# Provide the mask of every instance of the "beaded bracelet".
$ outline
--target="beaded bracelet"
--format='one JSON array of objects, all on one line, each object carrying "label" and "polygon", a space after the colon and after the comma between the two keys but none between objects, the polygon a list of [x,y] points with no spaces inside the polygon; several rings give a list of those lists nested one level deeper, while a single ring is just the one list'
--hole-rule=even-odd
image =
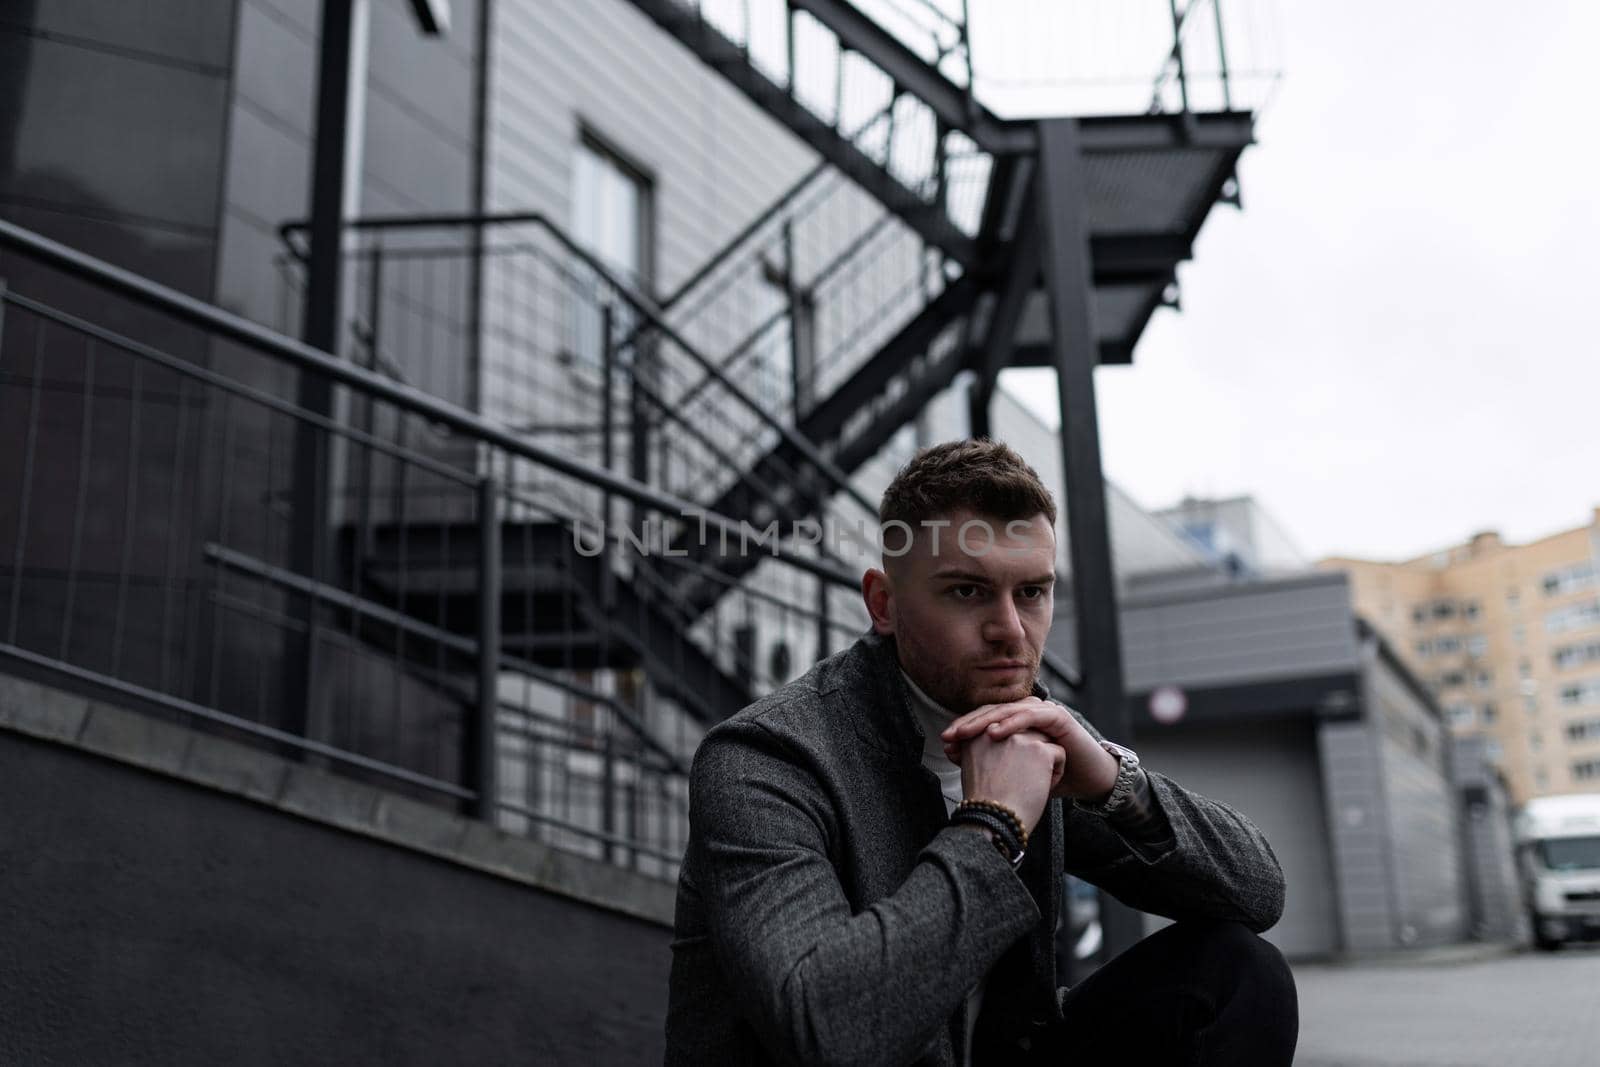
[{"label": "beaded bracelet", "polygon": [[1007,821],[992,812],[975,808],[969,808],[952,813],[952,824],[966,824],[989,830],[996,849],[1014,866],[1020,859],[1024,850]]},{"label": "beaded bracelet", "polygon": [[991,842],[1004,859],[1014,868],[1019,866],[1024,854],[1017,839],[1013,835],[1010,828],[1004,821],[990,813],[969,809],[953,820],[953,825],[970,825],[988,831]]},{"label": "beaded bracelet", "polygon": [[978,799],[967,799],[958,804],[953,814],[958,814],[965,810],[972,811],[985,811],[1004,820],[1014,836],[1019,842],[1022,849],[1026,849],[1029,838],[1028,832],[1017,814],[1006,806],[990,801]]}]

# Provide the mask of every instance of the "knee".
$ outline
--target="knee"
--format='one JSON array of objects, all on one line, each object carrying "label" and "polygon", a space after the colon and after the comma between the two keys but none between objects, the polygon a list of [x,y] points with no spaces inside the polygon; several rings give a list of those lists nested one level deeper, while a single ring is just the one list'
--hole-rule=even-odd
[{"label": "knee", "polygon": [[1216,983],[1228,990],[1248,990],[1252,998],[1292,1007],[1297,1003],[1297,995],[1292,973],[1280,950],[1239,922],[1217,921],[1175,924],[1174,929],[1182,928],[1194,960],[1213,976]]}]

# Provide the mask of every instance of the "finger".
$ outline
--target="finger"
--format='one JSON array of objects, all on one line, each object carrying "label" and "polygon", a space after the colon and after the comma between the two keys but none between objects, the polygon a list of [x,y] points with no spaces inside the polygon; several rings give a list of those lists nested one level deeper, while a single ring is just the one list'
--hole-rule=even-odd
[{"label": "finger", "polygon": [[981,731],[982,725],[988,722],[994,711],[1001,705],[985,705],[955,719],[941,733],[941,737],[947,739],[974,734]]},{"label": "finger", "polygon": [[957,719],[941,733],[941,737],[948,739],[972,737],[982,732],[990,723],[1015,712],[1023,702],[1009,703],[983,706]]},{"label": "finger", "polygon": [[1070,731],[1070,716],[1058,709],[1043,707],[1018,711],[989,725],[986,730],[991,739],[1000,740],[1024,730],[1036,730],[1053,739],[1063,737]]}]

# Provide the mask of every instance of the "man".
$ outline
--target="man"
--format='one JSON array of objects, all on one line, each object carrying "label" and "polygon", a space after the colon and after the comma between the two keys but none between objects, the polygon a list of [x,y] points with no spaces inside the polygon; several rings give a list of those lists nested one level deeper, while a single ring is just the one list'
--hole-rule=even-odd
[{"label": "man", "polygon": [[[1053,612],[1055,506],[1036,474],[1004,444],[970,440],[926,449],[900,472],[880,503],[884,564],[862,578],[873,632],[710,731],[695,756],[690,785],[690,836],[679,884],[667,1031],[668,1064],[982,1064],[1289,1064],[1298,1030],[1294,986],[1281,956],[1257,936],[1282,914],[1282,872],[1265,839],[1243,816],[1139,766],[1133,752],[1105,743],[1076,713],[1049,701],[1036,679]],[[1177,920],[1065,992],[1053,986],[1057,889],[1063,870],[1091,882],[1132,906]]]}]

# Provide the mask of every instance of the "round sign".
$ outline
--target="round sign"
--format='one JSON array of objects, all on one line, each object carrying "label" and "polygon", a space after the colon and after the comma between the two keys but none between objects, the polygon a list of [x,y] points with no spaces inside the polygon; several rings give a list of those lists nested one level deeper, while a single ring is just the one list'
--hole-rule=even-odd
[{"label": "round sign", "polygon": [[1149,711],[1155,721],[1162,724],[1173,724],[1180,720],[1186,712],[1188,705],[1186,696],[1180,688],[1168,685],[1159,687],[1151,692],[1149,699]]}]

